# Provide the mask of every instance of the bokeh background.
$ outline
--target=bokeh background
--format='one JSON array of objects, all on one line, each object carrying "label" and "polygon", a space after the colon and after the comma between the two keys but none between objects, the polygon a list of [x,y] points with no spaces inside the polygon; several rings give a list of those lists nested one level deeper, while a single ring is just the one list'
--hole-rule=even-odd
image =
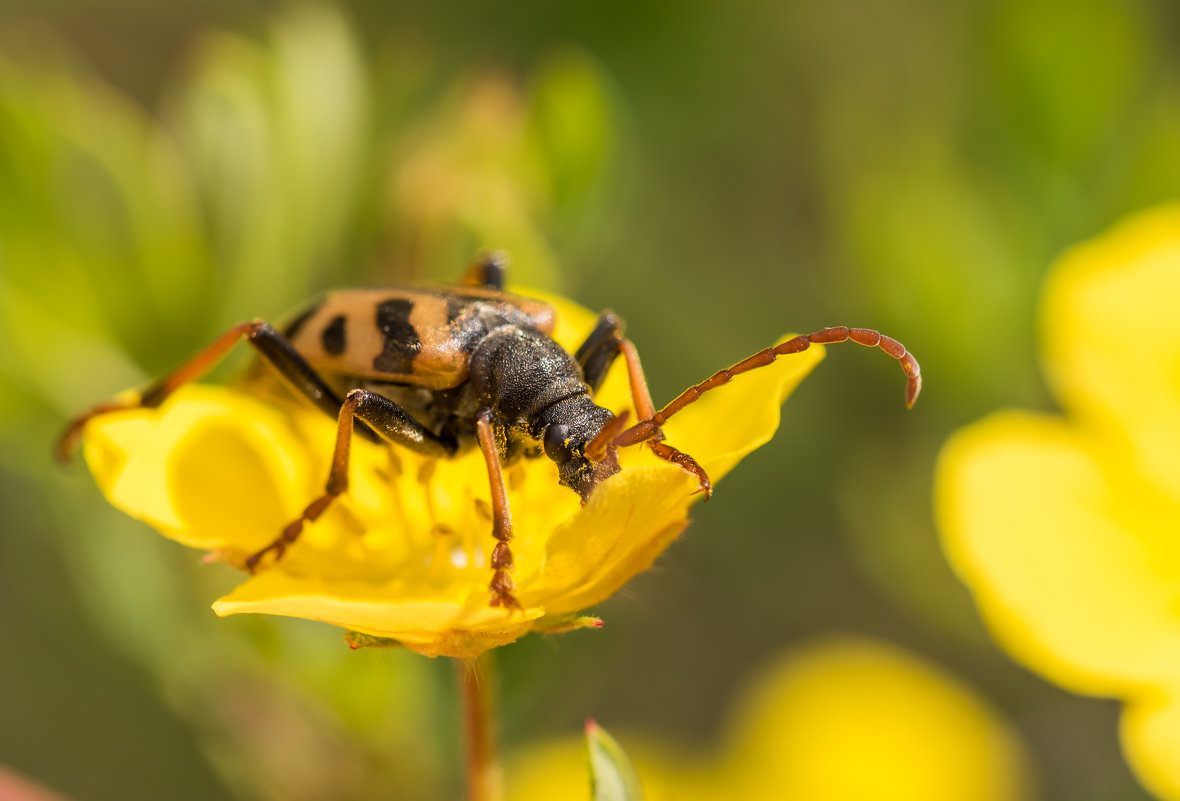
[{"label": "bokeh background", "polygon": [[1089,801],[1146,800],[1119,753],[1115,704],[1066,694],[1013,664],[991,641],[939,551],[929,500],[934,457],[948,432],[998,406],[1052,408],[1038,369],[1036,306],[1042,277],[1056,254],[1129,212],[1180,194],[1180,6],[1169,0],[859,0],[717,3],[313,4],[120,0],[4,0],[0,22],[0,762],[77,799],[454,798],[461,787],[452,664],[391,651],[348,652],[337,629],[293,620],[216,619],[207,607],[235,578],[105,506],[82,468],[51,465],[50,443],[65,419],[93,402],[164,372],[239,319],[281,319],[325,287],[455,277],[480,246],[509,249],[516,282],[561,291],[591,308],[612,308],[626,318],[658,402],[787,332],[851,323],[897,336],[921,359],[927,387],[916,410],[905,412],[897,364],[852,346],[838,346],[789,401],[778,437],[736,469],[656,568],[597,610],[607,628],[555,638],[532,636],[500,650],[502,739],[507,751],[575,733],[588,715],[621,732],[708,751],[745,685],[772,661],[806,644],[855,634],[899,648],[986,704],[1023,755],[1029,797]]}]

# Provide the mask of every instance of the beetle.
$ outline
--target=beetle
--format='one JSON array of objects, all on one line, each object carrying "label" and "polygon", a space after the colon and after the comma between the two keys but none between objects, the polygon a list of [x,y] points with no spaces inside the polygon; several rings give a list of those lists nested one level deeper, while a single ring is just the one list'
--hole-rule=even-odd
[{"label": "beetle", "polygon": [[[693,458],[665,441],[662,426],[676,413],[734,377],[819,343],[853,342],[880,349],[899,361],[907,378],[906,404],[912,406],[921,388],[920,366],[902,344],[871,329],[834,327],[799,336],[764,349],[694,385],[658,411],[653,404],[635,346],[623,336],[623,320],[605,310],[581,346],[571,355],[552,339],[556,313],[549,304],[504,292],[506,258],[498,251],[479,257],[456,286],[342,290],[326,295],[279,332],[263,320],[239,324],[133,399],[99,404],[70,422],[58,442],[58,458],[68,460],[89,420],[115,411],[157,407],[178,387],[201,376],[244,338],[295,392],[338,421],[334,450],[325,490],[267,546],[247,558],[244,566],[253,573],[270,553],[276,561],[348,486],[349,451],[352,434],[444,459],[476,446],[482,451],[490,482],[492,505],[491,606],[519,608],[513,592],[512,521],[502,467],[520,458],[543,454],[557,465],[558,481],[587,500],[594,487],[619,470],[616,449],[646,442],[656,456],[693,475],[707,500],[713,489],[707,473]],[[617,357],[624,357],[637,423],[626,428],[627,411],[618,416],[592,399]]]}]

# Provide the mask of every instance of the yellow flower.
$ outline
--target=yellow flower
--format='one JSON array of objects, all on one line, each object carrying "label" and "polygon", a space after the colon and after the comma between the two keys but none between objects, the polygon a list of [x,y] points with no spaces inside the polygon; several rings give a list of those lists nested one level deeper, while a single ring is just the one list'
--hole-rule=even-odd
[{"label": "yellow flower", "polygon": [[1067,417],[1013,410],[999,412],[959,432],[946,445],[939,465],[936,495],[945,548],[998,639],[1021,661],[1074,691],[1121,698],[1126,704],[1122,729],[1124,749],[1143,782],[1163,798],[1180,799],[1180,535],[1180,208],[1173,204],[1132,217],[1108,233],[1065,254],[1050,275],[1042,306],[1047,374]]},{"label": "yellow flower", "polygon": [[[561,630],[601,622],[575,613],[602,601],[651,564],[685,527],[697,480],[640,447],[621,449],[621,472],[597,487],[584,508],[576,494],[558,484],[555,464],[546,459],[525,459],[506,471],[513,521],[517,610],[489,607],[490,495],[486,470],[478,448],[455,459],[436,460],[354,438],[349,487],[275,567],[260,571],[213,605],[219,615],[260,612],[326,621],[366,635],[392,639],[421,654],[469,657],[538,629]],[[176,392],[158,411],[138,410],[97,417],[86,428],[84,455],[99,485],[111,503],[177,541],[216,553],[233,563],[268,544],[323,488],[334,440],[336,423],[312,408],[264,402],[242,389],[189,385]],[[824,355],[817,347],[741,378],[686,409],[664,426],[669,443],[694,456],[716,482],[747,454],[770,439],[778,425],[782,400]],[[557,341],[572,352],[594,325],[595,316],[568,301],[547,297],[558,309]],[[595,399],[617,413],[632,406],[621,358]]]},{"label": "yellow flower", "polygon": [[[712,801],[719,799],[814,801],[1016,801],[1029,797],[1026,759],[1020,741],[981,699],[948,675],[902,650],[870,640],[844,639],[813,644],[775,662],[745,693],[714,754],[704,755],[664,743],[620,737],[639,774],[647,801]],[[588,781],[583,746],[571,741],[533,747],[510,761],[507,772],[509,801],[588,798]]]}]

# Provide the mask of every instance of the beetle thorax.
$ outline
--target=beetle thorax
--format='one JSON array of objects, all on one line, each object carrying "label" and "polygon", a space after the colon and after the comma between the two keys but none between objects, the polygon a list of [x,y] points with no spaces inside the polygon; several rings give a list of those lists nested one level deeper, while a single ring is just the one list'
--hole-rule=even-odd
[{"label": "beetle thorax", "polygon": [[533,427],[544,411],[560,401],[576,396],[587,396],[587,389],[576,361],[553,340],[538,330],[523,326],[507,326],[494,331],[483,340],[473,352],[470,363],[470,381],[480,404],[491,408],[500,423],[508,428],[526,429],[531,436],[538,436]]},{"label": "beetle thorax", "polygon": [[500,426],[543,442],[546,455],[558,464],[560,481],[586,498],[595,483],[618,470],[613,458],[594,465],[585,458],[585,448],[614,416],[610,411],[595,404],[590,397],[578,363],[553,340],[538,330],[522,326],[510,326],[496,330],[481,343],[471,357],[470,382],[480,405],[491,408]]}]

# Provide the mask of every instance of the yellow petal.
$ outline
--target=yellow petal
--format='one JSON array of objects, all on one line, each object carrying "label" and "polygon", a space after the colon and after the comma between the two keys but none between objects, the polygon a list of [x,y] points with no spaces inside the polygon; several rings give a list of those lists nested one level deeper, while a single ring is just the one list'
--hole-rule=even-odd
[{"label": "yellow petal", "polygon": [[1177,756],[1180,752],[1180,685],[1173,676],[1147,693],[1124,711],[1121,729],[1122,740],[1129,762],[1144,785],[1160,798],[1175,799],[1180,798],[1180,770],[1177,763]]},{"label": "yellow petal", "polygon": [[1064,404],[1082,423],[1108,429],[1129,439],[1135,462],[1134,469],[1180,501],[1180,317],[1176,307],[1180,292],[1180,204],[1160,207],[1127,219],[1109,232],[1066,253],[1053,270],[1046,288],[1042,320],[1046,344],[1046,370]]},{"label": "yellow petal", "polygon": [[[802,353],[779,357],[772,365],[738,376],[728,385],[708,393],[674,417],[664,428],[669,443],[695,457],[716,480],[722,478],[745,456],[768,442],[779,428],[784,401],[825,356],[824,347],[814,345]],[[777,341],[782,343],[794,335],[786,335]]]},{"label": "yellow petal", "polygon": [[805,801],[946,801],[1009,801],[1026,797],[1026,776],[1023,752],[1012,732],[980,698],[943,671],[895,647],[867,640],[851,639],[817,643],[772,666],[748,694],[736,723],[729,776],[750,783],[750,789],[740,797]]},{"label": "yellow petal", "polygon": [[[700,498],[697,481],[678,468],[656,458],[645,449],[633,448],[620,455],[624,470],[598,488],[582,511],[558,526],[550,533],[540,571],[522,582],[522,600],[547,597],[546,609],[549,614],[567,614],[603,601],[636,574],[646,569],[687,524],[688,507]],[[733,385],[705,395],[699,402],[688,407],[665,427],[669,443],[696,457],[716,484],[743,456],[770,440],[779,424],[783,400],[824,356],[821,348],[815,348],[738,378]]]},{"label": "yellow petal", "polygon": [[1047,372],[1070,416],[1069,420],[1018,412],[1000,413],[964,429],[947,442],[939,464],[936,497],[945,549],[974,594],[997,638],[1023,662],[1073,690],[1120,697],[1127,702],[1123,726],[1124,747],[1141,778],[1161,796],[1180,800],[1180,684],[1180,539],[1176,535],[1180,512],[1180,319],[1173,308],[1180,293],[1180,205],[1168,205],[1131,217],[1104,235],[1065,254],[1051,272],[1043,307]]},{"label": "yellow petal", "polygon": [[287,418],[277,410],[233,391],[193,385],[184,388],[159,409],[114,413],[94,420],[87,427],[84,455],[101,490],[116,507],[154,526],[167,536],[194,547],[209,549],[262,547],[305,504],[309,490],[303,479],[308,470],[303,449],[294,445],[294,433]]},{"label": "yellow petal", "polygon": [[[704,801],[733,798],[748,801],[948,801],[1020,801],[1029,797],[1029,778],[1024,748],[1009,726],[972,691],[942,671],[905,651],[869,640],[849,639],[817,643],[777,660],[743,692],[738,711],[716,748],[702,754],[683,745],[625,735],[620,739],[637,768],[647,798]],[[589,778],[578,743],[571,741],[528,748],[509,761],[507,794],[512,801],[588,798]]]},{"label": "yellow petal", "polygon": [[972,589],[995,635],[1021,660],[1077,691],[1111,694],[1127,684],[1144,683],[1180,670],[1180,624],[1176,604],[1180,596],[1180,545],[1175,536],[1176,509],[1160,509],[1160,501],[1116,479],[1122,467],[1103,460],[1104,453],[1059,419],[1027,413],[1009,412],[992,416],[957,433],[946,445],[939,463],[936,496],[944,546],[956,569]]},{"label": "yellow petal", "polygon": [[388,581],[384,587],[368,582],[327,581],[292,576],[283,571],[273,570],[255,576],[215,603],[214,610],[222,616],[247,612],[273,614],[317,620],[375,636],[397,640],[410,649],[428,656],[473,657],[487,649],[513,641],[531,629],[532,623],[544,613],[540,609],[506,610],[489,606],[485,580],[476,586],[453,585],[444,589],[415,590],[410,581]]}]

